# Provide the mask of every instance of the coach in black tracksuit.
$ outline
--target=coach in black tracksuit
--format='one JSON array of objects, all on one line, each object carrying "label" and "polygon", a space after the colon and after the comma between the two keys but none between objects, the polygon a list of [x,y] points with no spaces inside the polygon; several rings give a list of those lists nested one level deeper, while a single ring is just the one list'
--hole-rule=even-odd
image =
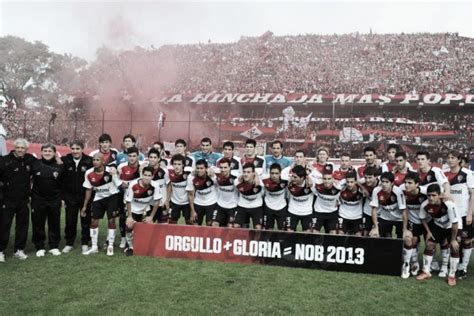
[{"label": "coach in black tracksuit", "polygon": [[31,165],[37,159],[26,152],[28,148],[28,142],[23,139],[17,139],[14,144],[15,149],[6,156],[1,157],[0,162],[0,181],[2,185],[3,200],[0,206],[0,252],[4,251],[8,244],[12,222],[14,217],[16,217],[15,238],[15,243],[14,248],[15,254],[18,250],[23,251],[25,247],[28,233],[29,221],[29,209],[28,205],[30,194],[30,179]]},{"label": "coach in black tracksuit", "polygon": [[[84,146],[82,142],[74,141],[70,146],[72,153],[62,157],[64,171],[62,177],[62,198],[65,203],[66,222],[65,231],[66,246],[72,247],[75,241],[77,232],[77,224],[79,212],[83,205],[85,194],[85,188],[83,187],[85,172],[89,169],[93,167],[92,161],[92,157],[84,154],[83,151]],[[85,217],[81,217],[81,246],[88,245],[90,238],[90,227],[91,215],[89,207]]]},{"label": "coach in black tracksuit", "polygon": [[42,250],[46,248],[44,246],[46,237],[45,230],[45,225],[47,220],[48,226],[48,235],[49,249],[59,249],[60,235],[61,188],[61,178],[63,170],[63,166],[58,164],[55,157],[56,153],[56,149],[54,145],[50,144],[44,144],[41,149],[42,153],[42,158],[33,163],[31,171],[33,183],[31,197],[31,205],[33,233],[33,242],[37,250]]}]

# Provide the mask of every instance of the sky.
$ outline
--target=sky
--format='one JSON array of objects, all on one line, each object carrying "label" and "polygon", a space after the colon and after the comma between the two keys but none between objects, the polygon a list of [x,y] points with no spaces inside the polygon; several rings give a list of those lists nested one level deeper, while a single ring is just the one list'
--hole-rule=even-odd
[{"label": "sky", "polygon": [[385,2],[381,1],[364,2],[346,1],[342,2],[302,1],[144,1],[32,1],[10,1],[0,0],[0,36],[12,35],[21,37],[29,41],[40,41],[49,46],[52,51],[59,53],[68,53],[93,61],[97,48],[103,45],[118,49],[128,49],[138,45],[145,47],[158,47],[164,44],[177,44],[213,42],[236,42],[242,36],[258,36],[270,29],[275,35],[320,34],[349,33],[354,32],[367,33],[371,30],[376,33],[457,32],[462,36],[473,37],[473,1],[412,1],[408,2],[398,1]]}]

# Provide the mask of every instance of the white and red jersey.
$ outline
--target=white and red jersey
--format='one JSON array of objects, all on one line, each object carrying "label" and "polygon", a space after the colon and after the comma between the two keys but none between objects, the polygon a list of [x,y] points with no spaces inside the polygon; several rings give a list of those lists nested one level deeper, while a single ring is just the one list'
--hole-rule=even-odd
[{"label": "white and red jersey", "polygon": [[152,184],[144,187],[140,182],[140,178],[135,180],[131,181],[125,195],[125,202],[131,203],[131,212],[137,214],[145,214],[149,207],[154,205],[162,199],[161,191],[156,187]]},{"label": "white and red jersey", "polygon": [[392,172],[396,166],[396,162],[392,162],[386,161],[381,164],[381,172]]},{"label": "white and red jersey", "polygon": [[86,171],[84,180],[83,187],[87,189],[92,189],[94,192],[94,202],[111,196],[119,192],[118,187],[120,186],[121,182],[118,177],[117,174],[113,175],[110,174],[110,168],[106,167],[102,173],[97,173],[94,168],[92,168]]},{"label": "white and red jersey", "polygon": [[420,219],[426,219],[427,222],[434,221],[434,224],[443,229],[450,229],[452,226],[452,224],[458,223],[458,219],[456,215],[455,204],[451,201],[445,201],[438,205],[429,204],[428,199],[421,205],[420,214]]},{"label": "white and red jersey", "polygon": [[154,171],[152,180],[152,184],[160,190],[162,197],[163,201],[165,201],[167,197],[167,191],[166,184],[169,183],[169,179],[168,170],[160,167],[156,169],[154,169]]},{"label": "white and red jersey", "polygon": [[[294,164],[282,169],[281,174],[281,178],[285,180],[291,181],[292,175],[292,170],[295,166]],[[311,168],[311,166],[307,164],[306,166],[302,166],[306,168],[307,175],[311,175],[312,179],[313,179],[313,183],[315,183],[314,180],[316,179],[316,175],[315,171]]]},{"label": "white and red jersey", "polygon": [[365,170],[369,167],[373,167],[377,169],[380,176],[381,170],[381,168],[375,164],[371,166],[368,166],[365,164],[360,166],[357,169],[358,182],[360,183],[364,183],[365,181]]},{"label": "white and red jersey", "polygon": [[169,170],[169,175],[168,179],[169,183],[166,185],[171,185],[171,195],[170,200],[175,204],[180,205],[184,205],[189,204],[188,191],[193,191],[193,186],[189,183],[190,173],[188,172],[183,172],[182,174],[178,174],[172,169]]},{"label": "white and red jersey", "polygon": [[341,191],[339,201],[339,217],[350,220],[353,220],[362,218],[363,212],[363,202],[364,198],[362,193],[358,189],[354,192],[346,188]]},{"label": "white and red jersey", "polygon": [[406,175],[410,170],[408,168],[406,172],[403,172],[399,170],[397,170],[393,172],[394,176],[394,185],[399,187],[403,185],[404,184],[404,180]]},{"label": "white and red jersey", "polygon": [[448,180],[440,168],[435,167],[431,167],[427,172],[421,172],[419,169],[418,172],[420,181],[420,185],[419,185],[422,192],[422,193],[426,193],[427,188],[430,184],[435,183],[436,183],[440,186],[441,190],[442,193],[443,191],[443,185],[448,182]]},{"label": "white and red jersey", "polygon": [[353,171],[355,170],[351,167],[349,168],[344,170],[340,168],[333,171],[333,179],[338,183],[343,180],[344,180],[346,176],[349,172]]},{"label": "white and red jersey", "polygon": [[232,209],[236,207],[238,202],[239,194],[237,188],[235,184],[238,178],[232,174],[227,177],[222,174],[218,174],[216,179],[217,183],[217,204],[221,207],[227,209]]},{"label": "white and red jersey", "polygon": [[202,206],[208,206],[217,203],[216,177],[210,177],[206,175],[205,177],[199,177],[195,175],[191,175],[190,180],[191,186],[194,191],[194,204]]},{"label": "white and red jersey", "polygon": [[108,152],[104,152],[99,149],[93,150],[93,151],[89,153],[89,156],[93,157],[95,154],[100,153],[103,155],[103,160],[105,165],[111,167],[117,167],[116,159],[117,159],[118,154],[118,150],[114,148],[111,148]]},{"label": "white and red jersey", "polygon": [[123,182],[127,182],[127,183],[140,177],[140,166],[139,162],[135,167],[129,165],[128,162],[124,162],[126,163],[121,163],[117,168],[117,170],[119,174],[119,179]]},{"label": "white and red jersey", "polygon": [[[230,159],[231,163],[230,164],[231,174],[235,176],[235,177],[239,177],[242,173],[242,168],[241,159],[238,157],[234,156]],[[216,166],[218,168],[220,168],[220,162],[224,157],[217,159]],[[220,171],[219,169],[218,174]]]},{"label": "white and red jersey", "polygon": [[377,179],[377,184],[376,182],[375,186],[370,186],[365,183],[361,184],[362,186],[369,194],[366,198],[365,196],[364,202],[363,213],[370,216],[372,215],[372,208],[370,205],[370,204],[372,200],[373,192],[375,188],[379,187],[379,182]]},{"label": "white and red jersey", "polygon": [[319,184],[322,183],[323,173],[325,172],[332,173],[334,169],[334,164],[331,162],[327,162],[323,164],[316,162],[312,164],[312,169],[311,173],[313,180],[315,184]]},{"label": "white and red jersey", "polygon": [[255,208],[263,206],[263,200],[262,196],[263,192],[263,184],[260,179],[259,183],[255,183],[240,182],[237,178],[236,185],[237,189],[239,193],[238,206],[246,208]]},{"label": "white and red jersey", "polygon": [[378,208],[379,212],[379,217],[385,220],[390,221],[402,221],[402,212],[406,207],[405,197],[401,189],[394,186],[390,192],[386,192],[382,190],[382,187],[378,187],[373,190],[372,196],[372,200],[370,206]]},{"label": "white and red jersey", "polygon": [[275,182],[269,178],[262,180],[264,187],[264,196],[265,204],[269,209],[274,210],[280,210],[287,206],[287,201],[286,201],[288,182],[287,180],[280,180],[280,182]]},{"label": "white and red jersey", "polygon": [[469,209],[470,199],[470,190],[474,188],[474,178],[471,171],[465,168],[461,168],[458,173],[454,173],[449,170],[443,171],[448,180],[450,184],[450,193],[456,207],[457,215],[459,219],[466,216]]},{"label": "white and red jersey", "polygon": [[330,213],[334,212],[338,210],[339,197],[341,192],[340,188],[334,185],[330,188],[326,188],[323,184],[316,184],[315,189],[316,200],[314,203],[314,211],[320,213]]},{"label": "white and red jersey", "polygon": [[252,163],[255,167],[255,172],[260,176],[262,176],[266,170],[266,165],[264,157],[259,156],[255,156],[251,158],[245,156],[241,158],[241,162],[242,168],[247,163]]},{"label": "white and red jersey", "polygon": [[289,196],[288,211],[290,213],[298,216],[302,216],[311,215],[313,212],[313,194],[315,190],[314,184],[312,187],[308,187],[305,182],[300,186],[294,183],[290,183],[288,189]]},{"label": "white and red jersey", "polygon": [[421,224],[421,220],[419,216],[420,211],[422,203],[427,200],[427,196],[426,195],[421,193],[421,190],[418,189],[418,193],[415,194],[407,192],[405,188],[405,184],[400,187],[401,188],[404,194],[406,203],[406,207],[408,212],[408,220],[413,223],[416,224]]}]

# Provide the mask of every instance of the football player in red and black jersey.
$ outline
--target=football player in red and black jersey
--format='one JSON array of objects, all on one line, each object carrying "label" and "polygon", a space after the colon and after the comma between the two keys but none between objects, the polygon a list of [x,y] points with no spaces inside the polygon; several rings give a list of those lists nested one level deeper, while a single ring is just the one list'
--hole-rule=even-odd
[{"label": "football player in red and black jersey", "polygon": [[263,197],[262,199],[263,184],[257,175],[255,165],[252,163],[247,163],[243,165],[243,175],[237,180],[236,185],[239,195],[237,210],[234,227],[238,228],[244,226],[249,218],[251,218],[255,229],[262,229],[263,213]]},{"label": "football player in red and black jersey", "polygon": [[380,175],[381,171],[380,165],[379,167],[376,162],[377,156],[375,148],[369,146],[364,148],[363,153],[365,161],[365,164],[360,166],[357,168],[358,180],[360,183],[364,183],[365,179],[364,178],[364,173],[365,169],[371,167],[375,168],[378,172],[377,176]]},{"label": "football player in red and black jersey", "polygon": [[175,141],[175,154],[179,154],[185,157],[185,166],[184,170],[187,172],[191,172],[194,170],[195,166],[195,162],[194,157],[190,156],[188,156],[186,152],[187,146],[186,142],[182,139],[179,139]]},{"label": "football player in red and black jersey", "polygon": [[343,189],[340,194],[339,201],[339,225],[338,230],[339,234],[353,234],[361,237],[364,228],[363,221],[363,194],[359,188],[357,182],[357,177],[356,172],[348,172],[345,177],[345,184]]},{"label": "football player in red and black jersey", "polygon": [[110,135],[105,133],[99,137],[99,149],[95,150],[90,153],[90,156],[94,156],[97,153],[101,153],[103,156],[104,161],[106,166],[110,167],[117,168],[117,165],[116,160],[118,155],[118,151],[116,149],[112,148],[111,149],[112,140]]},{"label": "football player in red and black jersey", "polygon": [[346,152],[341,154],[340,158],[340,162],[339,169],[334,170],[333,173],[333,177],[335,182],[338,183],[345,178],[348,172],[353,171],[353,169],[351,165],[351,158],[349,153]]},{"label": "football player in red and black jersey", "polygon": [[369,205],[372,200],[372,194],[374,189],[379,186],[379,181],[377,176],[379,172],[375,167],[369,167],[364,170],[364,177],[365,181],[361,184],[359,184],[365,199],[364,198],[363,217],[363,222],[364,226],[363,235],[368,236],[373,227],[372,214],[372,207]]},{"label": "football player in red and black jersey", "polygon": [[222,226],[233,227],[237,210],[238,196],[238,191],[235,185],[237,178],[236,176],[232,174],[231,167],[231,160],[227,158],[223,158],[219,160],[219,166],[220,172],[217,176],[217,202],[218,208],[213,217],[213,221],[212,226]]},{"label": "football player in red and black jersey", "polygon": [[386,161],[381,164],[382,172],[392,172],[393,170],[396,166],[396,154],[401,151],[400,150],[400,146],[396,144],[389,144],[387,147],[386,151],[387,157],[387,161]]},{"label": "football player in red and black jersey", "polygon": [[[167,183],[169,182],[168,169],[163,168],[160,164],[160,153],[156,148],[151,148],[148,153],[148,157],[147,166],[152,167],[153,169],[153,176],[152,181],[153,185],[159,189],[161,193],[163,202],[167,200]],[[169,215],[168,212],[169,210],[164,207],[161,202],[158,210],[153,218],[154,222],[163,223],[167,223]]]},{"label": "football player in red and black jersey", "polygon": [[223,157],[218,159],[216,163],[216,167],[220,169],[220,161],[223,159],[228,159],[230,162],[230,167],[232,175],[236,176],[237,178],[242,172],[241,158],[234,156],[234,146],[233,142],[229,141],[225,141],[223,145]]},{"label": "football player in red and black jersey", "polygon": [[264,213],[263,224],[266,229],[273,229],[276,220],[278,230],[284,230],[287,216],[287,200],[286,202],[288,182],[289,181],[281,179],[281,166],[277,163],[273,163],[270,168],[270,177],[263,180],[264,190]]},{"label": "football player in red and black jersey", "polygon": [[189,184],[193,191],[190,197],[190,207],[197,215],[197,219],[195,223],[198,225],[202,225],[205,215],[207,226],[211,226],[213,215],[217,210],[217,206],[216,177],[212,168],[208,168],[207,160],[201,159],[196,162],[195,169],[195,173],[190,176]]},{"label": "football player in red and black jersey", "polygon": [[302,230],[306,232],[311,232],[314,224],[313,209],[313,199],[315,191],[311,176],[307,175],[307,169],[301,165],[295,165],[291,171],[291,179],[288,188],[289,196],[287,221],[286,226],[288,231],[296,231],[299,222],[301,222]]},{"label": "football player in red and black jersey", "polygon": [[459,260],[459,244],[457,240],[458,228],[458,219],[456,216],[455,203],[449,200],[443,201],[441,197],[441,190],[439,184],[430,184],[427,189],[427,193],[428,199],[421,205],[420,214],[421,219],[426,231],[426,244],[423,259],[424,262],[422,272],[417,276],[417,280],[425,280],[431,278],[431,263],[433,259],[434,251],[438,242],[443,250],[445,248],[450,249],[449,268],[447,281],[450,286],[456,285],[456,279],[455,274]]},{"label": "football player in red and black jersey", "polygon": [[190,195],[191,199],[194,193],[192,187],[189,183],[189,178],[190,172],[184,171],[186,160],[186,158],[182,155],[177,154],[172,157],[171,162],[173,169],[169,169],[169,181],[167,185],[167,199],[165,203],[166,208],[170,210],[169,224],[176,224],[181,216],[182,215],[185,219],[186,224],[191,225],[196,221],[197,215],[192,207],[190,207]]},{"label": "football player in red and black jersey", "polygon": [[332,174],[332,169],[323,170],[322,180],[322,184],[315,184],[315,191],[316,199],[314,203],[314,231],[319,234],[323,226],[325,233],[333,234],[337,234],[338,222],[339,217],[338,212],[339,198],[341,190],[340,186],[334,183],[334,180]]},{"label": "football player in red and black jersey", "polygon": [[248,163],[250,163],[254,165],[256,173],[261,177],[266,170],[266,166],[264,157],[257,156],[256,150],[256,146],[257,144],[255,140],[251,139],[247,139],[245,145],[245,153],[243,157],[241,159],[241,164],[244,165]]},{"label": "football player in red and black jersey", "polygon": [[395,155],[395,165],[392,169],[391,171],[394,175],[394,185],[397,186],[401,186],[404,182],[405,175],[411,170],[409,163],[407,161],[407,156],[405,152],[397,152]]},{"label": "football player in red and black jersey", "polygon": [[103,155],[97,152],[93,157],[93,167],[86,172],[83,186],[87,189],[86,190],[83,206],[81,210],[81,216],[86,216],[86,211],[93,192],[95,192],[91,208],[91,221],[90,230],[92,246],[88,251],[84,253],[86,255],[93,254],[98,252],[98,245],[99,221],[107,212],[108,224],[108,232],[107,239],[108,243],[107,250],[107,255],[113,255],[113,247],[115,236],[115,231],[116,227],[115,218],[117,212],[118,194],[118,188],[121,183],[115,168],[106,167]]},{"label": "football player in red and black jersey", "polygon": [[[127,235],[126,233],[128,247],[125,253],[128,255],[133,255],[133,229],[136,222],[152,223],[155,215],[159,207],[162,196],[159,188],[154,186],[152,183],[153,171],[154,173],[153,167],[144,167],[141,178],[134,180],[130,182],[125,195],[125,199],[127,207],[127,217],[126,221],[127,231]],[[147,212],[150,207],[152,207],[151,213],[147,216]]]}]

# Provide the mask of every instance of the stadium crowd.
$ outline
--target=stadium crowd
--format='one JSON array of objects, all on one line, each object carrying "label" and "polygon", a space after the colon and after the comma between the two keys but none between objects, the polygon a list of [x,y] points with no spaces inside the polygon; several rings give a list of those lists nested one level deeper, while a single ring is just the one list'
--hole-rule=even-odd
[{"label": "stadium crowd", "polygon": [[[2,208],[0,215],[0,263],[4,263],[13,219],[16,223],[15,230],[14,256],[22,261],[28,258],[25,250],[31,214],[33,242],[37,257],[56,256],[73,251],[76,239],[78,218],[81,224],[81,251],[85,256],[99,253],[99,222],[107,214],[107,239],[105,246],[107,255],[114,256],[117,222],[121,238],[119,247],[128,255],[133,255],[134,244],[133,233],[136,222],[174,225],[181,221],[188,225],[203,225],[234,228],[274,229],[290,231],[302,230],[308,233],[346,234],[359,236],[393,238],[403,238],[404,244],[402,278],[413,276],[420,280],[430,279],[432,270],[439,269],[439,276],[446,277],[450,286],[456,285],[456,278],[465,278],[472,248],[472,219],[474,204],[474,180],[467,156],[457,151],[446,151],[447,166],[442,170],[432,165],[430,152],[418,151],[413,156],[416,167],[408,162],[409,157],[397,144],[388,145],[382,158],[373,147],[364,147],[362,157],[365,162],[357,166],[351,163],[351,154],[340,152],[339,165],[329,162],[330,150],[320,146],[313,162],[303,150],[296,150],[291,159],[285,156],[286,144],[280,141],[271,142],[271,155],[259,156],[257,142],[253,139],[247,139],[242,157],[235,156],[233,142],[224,141],[222,153],[213,151],[211,138],[206,137],[201,140],[199,151],[189,153],[184,139],[175,140],[173,156],[166,153],[163,144],[157,141],[151,145],[146,155],[139,152],[134,135],[126,134],[122,140],[122,151],[111,148],[112,138],[106,133],[99,137],[99,148],[86,156],[82,141],[72,141],[69,155],[58,158],[54,144],[47,143],[42,146],[40,159],[28,154],[28,140],[16,138],[13,151],[0,158],[0,181]],[[60,250],[61,234],[60,230],[62,201],[65,206],[65,246]],[[434,259],[436,244],[440,244],[441,264],[437,269]],[[423,238],[425,242],[422,267],[419,261],[419,241]]]}]

